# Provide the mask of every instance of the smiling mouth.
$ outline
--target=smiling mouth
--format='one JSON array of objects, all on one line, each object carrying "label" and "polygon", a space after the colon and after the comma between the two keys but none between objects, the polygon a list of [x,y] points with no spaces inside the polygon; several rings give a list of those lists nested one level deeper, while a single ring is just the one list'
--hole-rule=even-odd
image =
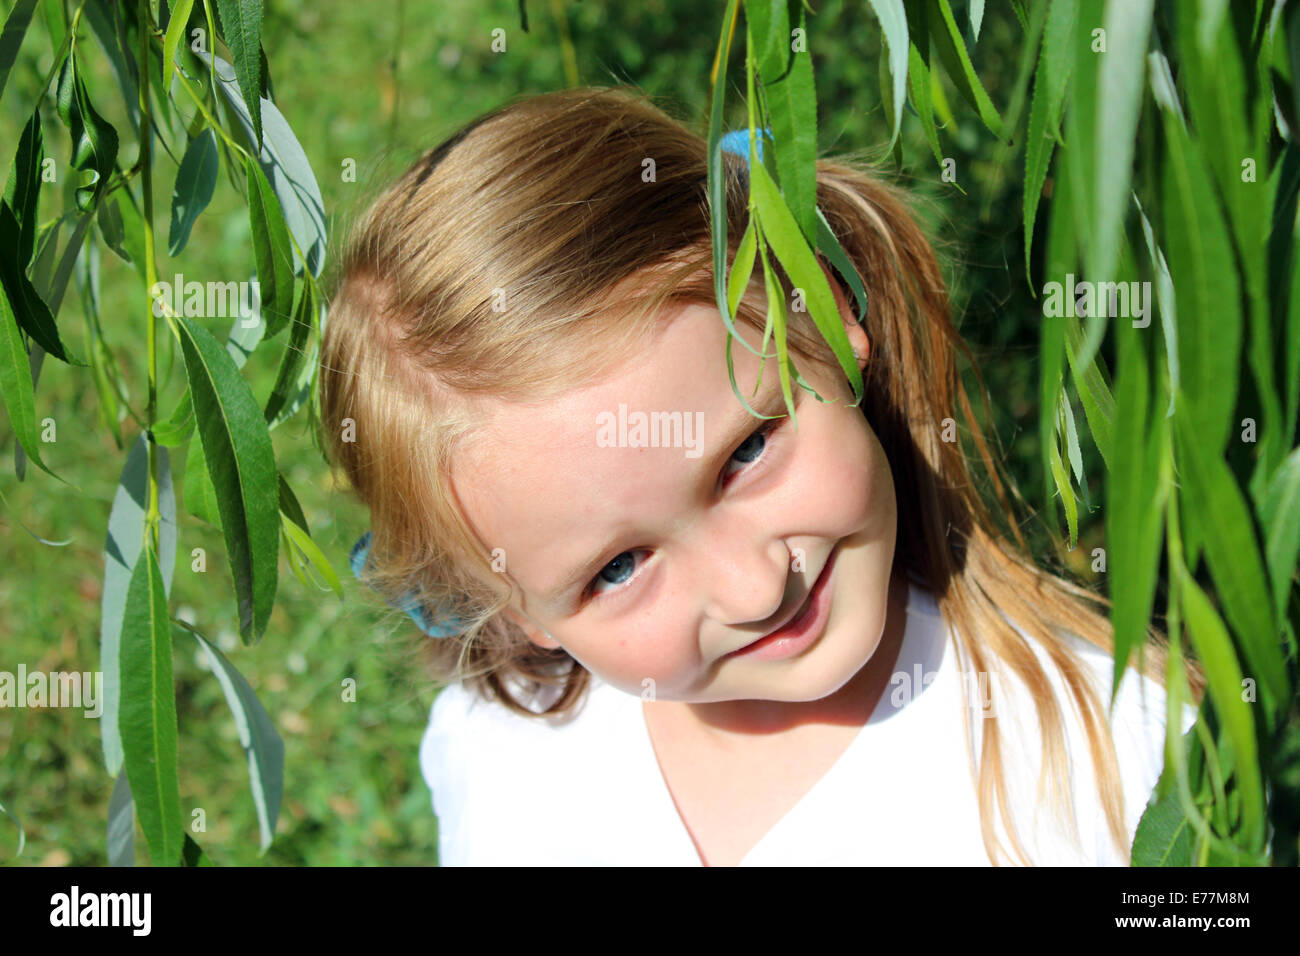
[{"label": "smiling mouth", "polygon": [[829,577],[839,551],[839,544],[832,551],[801,605],[792,612],[782,624],[768,633],[725,655],[729,657],[740,654],[754,647],[755,644],[768,641],[787,632],[797,631],[813,615],[813,611]]}]

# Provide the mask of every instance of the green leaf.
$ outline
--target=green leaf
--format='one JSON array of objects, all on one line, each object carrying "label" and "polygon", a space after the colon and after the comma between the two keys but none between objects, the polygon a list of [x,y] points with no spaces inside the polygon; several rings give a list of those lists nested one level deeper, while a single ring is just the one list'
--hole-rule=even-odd
[{"label": "green leaf", "polygon": [[115,129],[97,113],[90,101],[81,77],[75,42],[60,71],[57,89],[57,102],[58,114],[70,131],[73,147],[70,163],[73,168],[90,173],[90,179],[75,189],[76,207],[83,211],[89,209],[100,197],[115,167],[118,145],[118,138]]},{"label": "green leaf", "polygon": [[17,0],[7,16],[0,37],[0,94],[3,93],[9,73],[16,59],[37,2],[37,0]]},{"label": "green leaf", "polygon": [[163,43],[162,80],[165,85],[170,83],[173,66],[176,60],[176,52],[186,36],[186,31],[194,0],[179,0],[171,12]]},{"label": "green leaf", "polygon": [[709,128],[707,185],[709,202],[716,301],[728,333],[726,351],[729,373],[733,391],[749,411],[754,412],[745,401],[735,383],[734,368],[730,350],[734,340],[760,358],[762,354],[737,333],[733,316],[728,307],[726,280],[727,227],[726,186],[720,142],[721,138],[727,61],[730,53],[732,31],[727,27],[734,24],[737,13],[737,0],[728,0],[724,18],[724,28],[721,33],[716,53],[716,74],[711,95]]},{"label": "green leaf", "polygon": [[[761,222],[762,238],[771,246],[793,284],[804,290],[809,312],[821,334],[837,358],[853,386],[855,399],[860,401],[865,393],[861,370],[853,356],[847,333],[833,294],[821,265],[803,237],[775,184],[761,164],[756,164],[751,175],[751,186]],[[778,334],[778,348],[782,344]]]},{"label": "green leaf", "polygon": [[185,833],[181,864],[185,867],[209,867],[213,865],[208,857],[191,837],[189,833]]},{"label": "green leaf", "polygon": [[978,40],[984,12],[984,0],[970,0],[970,6],[969,10],[971,23],[972,34],[974,41]]},{"label": "green leaf", "polygon": [[1170,403],[1167,414],[1173,414],[1174,407],[1173,396],[1181,386],[1181,374],[1178,353],[1176,306],[1173,283],[1164,253],[1156,243],[1151,225],[1137,197],[1134,193],[1133,200],[1138,209],[1148,252],[1156,278],[1155,291],[1166,349],[1166,360],[1169,377]]},{"label": "green leaf", "polygon": [[128,263],[132,261],[130,252],[125,248],[125,226],[116,194],[109,194],[100,201],[96,213],[96,222],[99,228],[101,237],[106,247],[124,261]]},{"label": "green leaf", "polygon": [[734,315],[739,302],[750,282],[755,262],[756,252],[755,223],[751,220],[743,234],[733,261],[731,273],[728,278],[727,299],[729,313]]},{"label": "green leaf", "polygon": [[1131,853],[1132,866],[1193,866],[1192,851],[1194,832],[1179,798],[1174,795],[1148,805],[1139,822]]},{"label": "green leaf", "polygon": [[987,128],[999,139],[1005,139],[1004,126],[1000,116],[979,80],[967,53],[964,40],[947,0],[929,0],[929,23],[936,24],[943,22],[940,28],[931,31],[930,37],[938,54],[954,84],[964,97],[976,110]]},{"label": "green leaf", "polygon": [[272,843],[283,792],[284,744],[271,719],[252,688],[234,665],[210,642],[191,626],[177,620],[178,625],[190,631],[205,653],[220,684],[235,721],[240,743],[247,755],[251,790],[259,824],[261,850],[265,851]]},{"label": "green leaf", "polygon": [[23,342],[19,327],[4,291],[0,286],[0,393],[16,440],[28,455],[33,458],[42,469],[52,474],[40,456],[40,443],[36,426],[34,389],[27,350]]},{"label": "green leaf", "polygon": [[181,342],[205,461],[215,489],[239,606],[241,636],[246,644],[260,640],[269,619],[276,591],[279,518],[277,499],[276,467],[269,432],[257,401],[229,355],[206,329],[183,317],[177,323],[182,335]]},{"label": "green leaf", "polygon": [[343,600],[344,596],[341,583],[336,573],[321,550],[310,537],[301,523],[286,516],[282,520],[282,526],[292,543],[321,574],[327,585],[331,589]]},{"label": "green leaf", "polygon": [[259,55],[261,35],[262,0],[216,0],[222,34],[232,55],[235,73],[252,121],[256,145],[260,149],[263,141],[260,102],[260,66]]},{"label": "green leaf", "polygon": [[185,246],[192,227],[198,216],[208,205],[214,193],[219,170],[219,162],[216,136],[211,128],[205,128],[189,142],[177,173],[172,198],[169,234],[169,256],[177,256]]},{"label": "green leaf", "polygon": [[276,379],[264,410],[264,417],[272,429],[294,414],[306,398],[316,371],[316,344],[309,354],[306,347],[319,309],[314,284],[306,281],[296,309],[287,346],[282,356]]},{"label": "green leaf", "polygon": [[[288,229],[307,260],[306,264],[314,276],[320,276],[324,263],[327,233],[323,201],[319,186],[305,152],[278,108],[268,98],[260,101],[265,134],[260,149],[256,149],[258,161],[271,184],[280,203]],[[232,66],[220,57],[212,58],[204,52],[199,58],[211,66],[217,88],[225,98],[246,139],[252,142],[254,137],[253,123],[243,99]],[[295,269],[302,267],[302,260],[295,249],[294,255]]]},{"label": "green leaf", "polygon": [[[141,551],[141,533],[148,505],[148,453],[145,434],[137,436],[129,452],[111,505],[104,551],[105,570],[101,597],[100,632],[100,666],[104,682],[102,714],[99,721],[105,764],[110,775],[115,776],[121,771],[123,755],[119,717],[119,702],[121,698],[121,646],[128,591]],[[168,455],[164,449],[158,449],[159,563],[165,593],[169,592],[174,571],[178,534],[175,497]]]},{"label": "green leaf", "polygon": [[42,160],[44,156],[43,137],[39,108],[37,108],[23,129],[11,167],[4,196],[19,226],[19,237],[16,256],[19,268],[25,269],[32,259],[35,240],[39,225],[38,210]]},{"label": "green leaf", "polygon": [[[910,44],[905,10],[902,0],[870,0],[870,6],[881,27],[883,39],[888,51],[887,63],[892,79],[892,103],[887,103],[892,128],[889,149],[894,149],[899,134],[907,83],[908,62]],[[972,16],[976,15],[972,7]]]},{"label": "green leaf", "polygon": [[1239,279],[1227,228],[1214,197],[1213,187],[1197,149],[1172,119],[1166,117],[1165,196],[1165,251],[1177,301],[1178,324],[1177,339],[1182,391],[1190,405],[1189,412],[1209,453],[1220,455],[1233,425],[1233,413],[1238,391],[1239,357],[1243,325],[1239,296]]},{"label": "green leaf", "polygon": [[134,805],[126,773],[118,773],[109,802],[106,841],[109,866],[135,866],[134,841]]},{"label": "green leaf", "polygon": [[186,512],[220,530],[222,529],[222,519],[217,502],[215,490],[206,465],[201,440],[190,442],[187,454],[183,490]]},{"label": "green leaf", "polygon": [[245,159],[250,223],[257,267],[262,313],[266,323],[265,338],[271,338],[290,321],[293,312],[294,282],[292,249],[278,200],[261,170],[251,160]]},{"label": "green leaf", "polygon": [[1242,793],[1242,826],[1247,849],[1253,850],[1261,845],[1264,837],[1263,818],[1264,797],[1261,783],[1254,723],[1249,706],[1242,698],[1242,674],[1227,630],[1210,602],[1188,572],[1180,564],[1177,568],[1185,613],[1192,641],[1206,673],[1208,690],[1236,755],[1236,778]]},{"label": "green leaf", "polygon": [[1168,420],[1149,413],[1149,376],[1146,357],[1136,339],[1137,333],[1131,329],[1121,335],[1116,420],[1125,424],[1114,433],[1110,479],[1106,491],[1106,534],[1115,652],[1115,666],[1112,693],[1116,692],[1133,649],[1144,645],[1153,604],[1160,557],[1164,510],[1170,479],[1165,463],[1168,452]]},{"label": "green leaf", "polygon": [[[785,293],[767,258],[766,241],[760,243],[760,254],[763,263],[764,277],[769,309],[769,320],[772,326],[777,354],[777,363],[780,386],[790,416],[797,432],[797,417],[795,413],[791,384],[790,363],[786,339]],[[760,240],[766,239],[760,232]]]},{"label": "green leaf", "polygon": [[[18,325],[47,353],[69,364],[82,364],[73,361],[59,334],[51,307],[38,292],[18,261],[9,255],[0,255],[0,283],[8,297],[9,306]],[[14,212],[7,202],[0,202],[0,249],[20,249],[22,231]]]},{"label": "green leaf", "polygon": [[1087,254],[1088,273],[1098,281],[1112,281],[1119,252],[1124,213],[1129,201],[1134,145],[1144,85],[1145,55],[1152,17],[1153,0],[1107,0],[1103,23],[1108,45],[1105,54],[1096,54],[1096,69],[1082,79],[1085,83],[1095,79],[1098,103],[1093,140],[1079,144],[1094,151],[1095,207]]},{"label": "green leaf", "polygon": [[1274,619],[1264,569],[1247,504],[1226,462],[1202,438],[1202,425],[1185,403],[1186,393],[1180,390],[1175,417],[1178,431],[1182,483],[1188,509],[1200,516],[1206,557],[1223,608],[1239,639],[1252,674],[1260,685],[1261,699],[1270,715],[1279,714],[1288,697],[1285,665],[1278,646],[1279,630]]},{"label": "green leaf", "polygon": [[911,101],[920,121],[925,137],[931,148],[938,165],[943,166],[943,157],[934,121],[933,109],[930,93],[930,72],[915,43],[910,46],[908,82],[911,93]]},{"label": "green leaf", "polygon": [[155,441],[161,446],[176,447],[185,443],[193,432],[195,424],[191,395],[188,386],[177,406],[167,419],[156,424],[152,430]]},{"label": "green leaf", "polygon": [[1291,452],[1272,477],[1260,513],[1261,523],[1264,529],[1269,578],[1272,583],[1275,613],[1280,619],[1284,614],[1288,596],[1292,590],[1297,558],[1300,548],[1300,447]]},{"label": "green leaf", "polygon": [[[752,17],[756,31],[760,26],[771,36],[768,44],[756,37],[756,41],[765,52],[758,62],[774,143],[771,154],[776,166],[782,194],[795,221],[809,242],[815,239],[817,133],[817,113],[811,58],[805,41],[801,50],[791,51],[790,26],[785,3],[778,0],[770,5],[771,17],[759,16],[764,4],[745,5],[746,17]],[[806,34],[805,14],[801,6],[799,24]]]},{"label": "green leaf", "polygon": [[838,240],[822,212],[817,209],[818,223],[817,250],[826,257],[844,280],[848,282],[858,307],[856,318],[860,325],[864,323],[867,315],[868,299],[864,284],[855,267]]},{"label": "green leaf", "polygon": [[1049,5],[1042,46],[1035,75],[1026,143],[1024,206],[1025,228],[1025,262],[1027,278],[1030,272],[1030,256],[1037,211],[1054,148],[1053,142],[1060,139],[1059,126],[1073,60],[1071,54],[1078,15],[1077,3],[1073,0],[1060,0]]},{"label": "green leaf", "polygon": [[127,594],[121,646],[121,694],[120,724],[125,769],[153,865],[176,865],[180,859],[184,832],[179,798],[177,724],[172,665],[172,647],[166,594],[151,540],[133,569]]}]

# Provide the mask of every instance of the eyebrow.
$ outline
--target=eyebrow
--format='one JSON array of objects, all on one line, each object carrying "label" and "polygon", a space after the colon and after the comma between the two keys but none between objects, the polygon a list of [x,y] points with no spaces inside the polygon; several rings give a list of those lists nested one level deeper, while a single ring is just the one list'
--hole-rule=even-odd
[{"label": "eyebrow", "polygon": [[[697,475],[709,475],[717,470],[721,459],[730,457],[741,443],[769,422],[776,424],[773,419],[758,419],[742,406],[738,410],[734,424],[711,456],[701,456]],[[586,584],[608,561],[604,556],[613,545],[611,541],[607,546],[594,552],[595,556],[564,575],[552,589],[542,593],[542,600],[555,609],[566,608],[573,593]],[[747,400],[753,409],[763,415],[774,416],[786,412],[782,417],[789,418],[783,394],[779,385],[767,388],[757,401]],[[796,407],[801,403],[802,387],[795,387],[793,396]]]}]

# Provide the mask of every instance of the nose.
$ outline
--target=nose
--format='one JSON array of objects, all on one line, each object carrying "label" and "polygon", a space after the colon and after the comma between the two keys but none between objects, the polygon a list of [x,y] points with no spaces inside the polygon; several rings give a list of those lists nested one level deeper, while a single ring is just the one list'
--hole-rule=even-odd
[{"label": "nose", "polygon": [[717,533],[704,542],[694,567],[695,579],[705,596],[707,615],[721,624],[735,626],[773,621],[786,604],[790,581],[790,553],[784,542],[765,533],[765,541],[756,540],[755,535],[734,532],[724,533],[719,528]]}]

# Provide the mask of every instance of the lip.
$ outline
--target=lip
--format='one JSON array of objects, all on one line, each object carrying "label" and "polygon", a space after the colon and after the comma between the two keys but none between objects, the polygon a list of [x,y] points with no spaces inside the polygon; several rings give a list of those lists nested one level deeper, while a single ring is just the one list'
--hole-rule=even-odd
[{"label": "lip", "polygon": [[828,583],[840,550],[838,544],[828,559],[804,602],[785,623],[771,633],[727,654],[724,658],[741,657],[752,657],[760,659],[780,659],[796,655],[809,646],[819,637],[825,626],[830,604]]}]

